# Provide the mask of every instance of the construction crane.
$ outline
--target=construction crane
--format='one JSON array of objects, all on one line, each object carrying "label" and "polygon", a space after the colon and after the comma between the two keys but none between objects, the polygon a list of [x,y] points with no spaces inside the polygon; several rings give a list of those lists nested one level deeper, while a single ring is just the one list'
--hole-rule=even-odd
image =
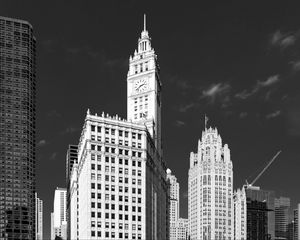
[{"label": "construction crane", "polygon": [[251,187],[255,184],[255,183],[268,168],[271,165],[281,152],[281,150],[277,152],[275,156],[274,154],[274,156],[263,169],[251,183],[249,184],[247,180],[246,181],[246,186],[245,186],[246,188]]}]

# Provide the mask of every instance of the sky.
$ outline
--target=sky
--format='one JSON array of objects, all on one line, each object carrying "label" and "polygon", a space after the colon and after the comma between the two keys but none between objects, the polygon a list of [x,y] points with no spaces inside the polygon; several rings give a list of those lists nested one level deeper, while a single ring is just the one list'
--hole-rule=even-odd
[{"label": "sky", "polygon": [[281,154],[255,184],[262,188],[276,191],[276,196],[290,196],[293,208],[300,200],[299,184],[300,180],[300,35],[300,1],[252,1],[247,4],[240,1],[213,2],[208,3],[196,1],[30,1],[0,0],[0,15],[27,20],[32,24],[37,41],[37,191],[44,204],[44,238],[50,238],[50,213],[53,208],[54,191],[56,187],[65,187],[66,152],[68,144],[78,144],[85,115],[88,108],[94,113],[103,112],[126,117],[126,81],[129,57],[137,47],[137,42],[143,27],[143,14],[147,13],[147,27],[161,68],[162,94],[162,125],[164,160],[178,179],[180,186],[181,217],[187,217],[187,187],[190,151],[196,151],[198,141],[204,129],[204,114],[209,117],[208,126],[217,127],[224,143],[229,145],[234,168],[234,188],[240,188],[247,178],[250,183],[277,151],[282,150]]}]

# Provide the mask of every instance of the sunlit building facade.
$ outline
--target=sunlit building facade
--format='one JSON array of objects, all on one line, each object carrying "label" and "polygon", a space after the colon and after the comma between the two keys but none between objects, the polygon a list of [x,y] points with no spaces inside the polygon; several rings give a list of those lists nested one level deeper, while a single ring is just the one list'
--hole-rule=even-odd
[{"label": "sunlit building facade", "polygon": [[241,189],[236,189],[238,190],[234,192],[234,239],[245,240],[247,239],[247,206],[245,189],[244,187]]},{"label": "sunlit building facade", "polygon": [[202,133],[202,137],[198,143],[198,148],[196,153],[191,152],[190,157],[190,164],[188,184],[188,206],[189,234],[191,240],[234,239],[234,222],[233,199],[233,167],[230,155],[230,151],[227,144],[222,145],[222,140],[216,128],[206,128]]},{"label": "sunlit building facade", "polygon": [[43,240],[43,202],[39,197],[38,199],[37,193],[35,194],[36,198],[36,205],[35,209],[36,211],[35,216],[36,222],[35,220],[36,232],[36,240]]},{"label": "sunlit building facade", "polygon": [[53,240],[57,237],[59,237],[63,240],[67,240],[67,213],[66,209],[67,195],[67,191],[65,188],[61,188],[57,187],[55,191],[54,198],[53,211],[51,214],[51,240]]},{"label": "sunlit building facade", "polygon": [[70,192],[71,214],[70,233],[72,239],[150,239],[154,240],[169,239],[169,206],[168,187],[166,175],[166,167],[162,157],[161,136],[161,83],[159,77],[159,68],[156,55],[151,45],[151,40],[146,29],[146,22],[144,22],[144,28],[138,41],[138,48],[129,59],[129,69],[127,77],[127,119],[121,119],[118,115],[112,116],[102,113],[101,115],[93,114],[88,110],[85,119],[78,147],[78,163],[74,165],[71,173]]}]

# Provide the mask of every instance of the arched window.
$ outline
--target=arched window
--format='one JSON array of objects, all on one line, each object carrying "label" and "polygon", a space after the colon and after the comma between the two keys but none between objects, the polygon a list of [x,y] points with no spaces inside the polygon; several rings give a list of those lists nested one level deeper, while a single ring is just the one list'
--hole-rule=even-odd
[{"label": "arched window", "polygon": [[210,148],[208,147],[206,147],[206,155],[210,155]]}]

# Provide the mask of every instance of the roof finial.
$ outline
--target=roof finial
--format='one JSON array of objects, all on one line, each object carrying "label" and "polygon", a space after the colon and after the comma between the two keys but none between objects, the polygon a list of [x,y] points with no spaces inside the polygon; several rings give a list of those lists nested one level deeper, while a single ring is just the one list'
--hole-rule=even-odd
[{"label": "roof finial", "polygon": [[206,130],[208,120],[209,120],[207,116],[206,115],[205,113],[205,128]]},{"label": "roof finial", "polygon": [[144,31],[146,31],[146,14],[144,14]]}]

